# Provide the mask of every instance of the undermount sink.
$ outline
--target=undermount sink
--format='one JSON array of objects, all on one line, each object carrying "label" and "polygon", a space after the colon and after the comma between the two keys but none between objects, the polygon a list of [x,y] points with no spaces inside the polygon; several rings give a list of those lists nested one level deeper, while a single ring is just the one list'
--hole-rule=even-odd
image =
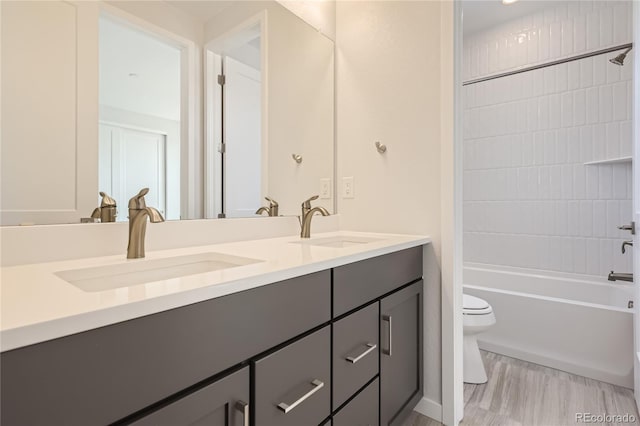
[{"label": "undermount sink", "polygon": [[237,267],[260,262],[260,260],[212,252],[150,260],[143,259],[130,261],[112,265],[56,272],[55,275],[86,292],[97,292],[132,286],[147,283]]},{"label": "undermount sink", "polygon": [[361,245],[380,241],[382,239],[356,236],[337,236],[333,237],[295,241],[290,243],[305,245],[327,247],[334,248],[343,248]]}]

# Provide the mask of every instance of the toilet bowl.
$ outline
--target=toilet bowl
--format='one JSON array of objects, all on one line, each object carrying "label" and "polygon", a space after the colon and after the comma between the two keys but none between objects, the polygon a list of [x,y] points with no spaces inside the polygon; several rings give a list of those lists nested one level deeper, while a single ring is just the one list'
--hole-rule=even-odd
[{"label": "toilet bowl", "polygon": [[465,383],[480,384],[486,383],[488,379],[478,346],[477,339],[478,334],[487,330],[496,323],[496,319],[491,306],[484,300],[467,294],[463,294],[463,356],[464,360],[463,367],[463,379]]}]

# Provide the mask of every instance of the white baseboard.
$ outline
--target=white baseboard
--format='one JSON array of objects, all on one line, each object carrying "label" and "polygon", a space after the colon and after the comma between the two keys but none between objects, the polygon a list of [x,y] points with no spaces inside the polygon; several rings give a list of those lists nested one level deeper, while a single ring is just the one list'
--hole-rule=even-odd
[{"label": "white baseboard", "polygon": [[442,420],[442,405],[430,399],[423,397],[418,403],[414,409],[416,411],[421,414],[431,418],[439,422],[443,421]]}]

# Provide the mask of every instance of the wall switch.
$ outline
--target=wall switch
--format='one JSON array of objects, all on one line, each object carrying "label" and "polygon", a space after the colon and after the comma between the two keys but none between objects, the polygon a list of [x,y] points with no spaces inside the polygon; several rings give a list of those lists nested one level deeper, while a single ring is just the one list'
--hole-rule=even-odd
[{"label": "wall switch", "polygon": [[342,197],[345,198],[354,198],[354,177],[343,177],[342,180]]},{"label": "wall switch", "polygon": [[321,178],[320,181],[320,199],[330,199],[331,197],[331,179],[329,178]]}]

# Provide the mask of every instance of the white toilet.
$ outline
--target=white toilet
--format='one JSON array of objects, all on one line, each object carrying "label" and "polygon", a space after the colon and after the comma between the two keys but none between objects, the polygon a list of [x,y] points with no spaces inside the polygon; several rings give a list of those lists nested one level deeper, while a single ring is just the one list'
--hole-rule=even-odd
[{"label": "white toilet", "polygon": [[487,376],[477,343],[477,335],[487,330],[497,322],[491,306],[484,300],[467,294],[463,294],[463,355],[464,359],[463,370],[463,379],[465,383],[482,384],[487,382]]}]

